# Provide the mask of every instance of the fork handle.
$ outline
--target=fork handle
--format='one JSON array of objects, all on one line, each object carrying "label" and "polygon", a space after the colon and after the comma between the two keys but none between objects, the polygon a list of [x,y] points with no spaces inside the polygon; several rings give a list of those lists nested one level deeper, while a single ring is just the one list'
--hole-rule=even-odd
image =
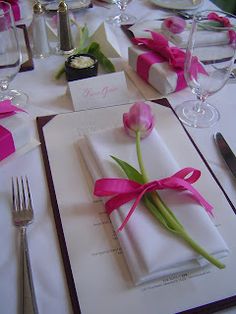
[{"label": "fork handle", "polygon": [[38,314],[38,309],[35,294],[32,275],[32,271],[30,261],[27,238],[26,227],[21,227],[20,230],[21,252],[21,271],[22,269],[21,278],[22,291],[21,300],[21,305],[22,313],[37,314]]}]

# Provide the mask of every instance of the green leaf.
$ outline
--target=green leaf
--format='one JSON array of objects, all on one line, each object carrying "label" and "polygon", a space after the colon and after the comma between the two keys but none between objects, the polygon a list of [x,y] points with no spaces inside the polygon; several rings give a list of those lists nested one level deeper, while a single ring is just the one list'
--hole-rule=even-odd
[{"label": "green leaf", "polygon": [[[174,233],[179,234],[179,230],[176,229],[172,227],[172,226],[163,214],[162,214],[153,200],[151,194],[146,194],[144,197],[144,201],[146,206],[159,221],[170,231]],[[175,221],[179,226],[180,229],[183,229],[183,227],[181,223],[178,220],[172,211],[165,205],[161,199],[160,199],[163,204],[164,204],[166,211],[170,212],[169,213]],[[145,198],[146,196],[146,200]]]},{"label": "green leaf", "polygon": [[89,31],[87,25],[85,24],[83,28],[82,26],[79,30],[79,47],[77,47],[81,50],[82,50],[88,47],[90,39],[89,41]]},{"label": "green leaf", "polygon": [[88,49],[88,53],[92,54],[95,57],[106,72],[115,72],[115,68],[112,62],[104,55],[100,49],[100,45],[96,42],[92,42],[89,47]]},{"label": "green leaf", "polygon": [[145,183],[144,182],[142,174],[138,172],[135,168],[126,162],[116,157],[112,156],[111,157],[122,169],[125,173],[127,177],[131,180],[135,181],[141,184]]},{"label": "green leaf", "polygon": [[61,76],[62,75],[63,75],[65,71],[65,67],[64,64],[59,67],[54,76],[54,77],[57,81]]},{"label": "green leaf", "polygon": [[[213,31],[216,29],[221,31],[225,31],[225,26],[221,23],[217,21],[204,21],[200,23],[199,22],[198,26],[203,29],[210,31],[212,30]],[[236,28],[234,27],[233,27],[234,29]]]},{"label": "green leaf", "polygon": [[173,233],[177,233],[175,229],[173,229],[171,225],[168,222],[162,214],[158,209],[155,204],[153,204],[151,197],[152,196],[144,195],[143,198],[144,203],[146,207],[160,223],[167,229]]}]

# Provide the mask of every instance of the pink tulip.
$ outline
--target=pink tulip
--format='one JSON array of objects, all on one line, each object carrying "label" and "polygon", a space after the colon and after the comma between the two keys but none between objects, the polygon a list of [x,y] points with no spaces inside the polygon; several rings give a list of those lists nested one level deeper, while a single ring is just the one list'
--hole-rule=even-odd
[{"label": "pink tulip", "polygon": [[186,21],[182,18],[177,16],[173,16],[173,17],[166,18],[163,23],[163,28],[166,29],[172,33],[175,34],[182,33],[186,26]]},{"label": "pink tulip", "polygon": [[123,116],[123,122],[125,130],[128,134],[129,135],[133,137],[136,137],[136,131],[140,131],[141,138],[148,136],[151,132],[154,126],[154,115],[152,114],[150,106],[142,102],[136,102],[130,109],[128,113],[124,113]]}]

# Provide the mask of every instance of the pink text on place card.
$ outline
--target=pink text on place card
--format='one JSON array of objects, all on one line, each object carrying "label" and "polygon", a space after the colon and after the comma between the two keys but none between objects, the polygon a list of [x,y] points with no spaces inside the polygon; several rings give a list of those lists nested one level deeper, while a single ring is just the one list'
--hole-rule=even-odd
[{"label": "pink text on place card", "polygon": [[106,86],[99,90],[95,90],[91,88],[85,88],[82,93],[82,96],[85,97],[96,97],[105,98],[111,94],[119,90],[118,89],[117,87],[112,87]]}]

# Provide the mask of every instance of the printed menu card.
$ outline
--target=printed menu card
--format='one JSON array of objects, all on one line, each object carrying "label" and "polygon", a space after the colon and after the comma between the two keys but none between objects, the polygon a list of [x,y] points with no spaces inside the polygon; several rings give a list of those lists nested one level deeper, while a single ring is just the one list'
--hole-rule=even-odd
[{"label": "printed menu card", "polygon": [[[45,161],[49,185],[54,187],[50,189],[55,211],[58,211],[55,220],[61,240],[62,234],[57,222],[58,218],[62,225],[68,259],[66,259],[62,249],[66,273],[70,264],[73,285],[67,277],[73,308],[75,313],[106,313],[121,314],[119,313],[140,314],[146,313],[153,314],[159,313],[166,314],[183,312],[187,313],[199,313],[203,310],[211,311],[236,304],[235,267],[236,252],[235,237],[236,216],[217,184],[184,130],[170,108],[162,106],[149,102],[156,117],[156,129],[161,139],[178,163],[181,168],[189,166],[199,169],[202,174],[200,180],[194,185],[214,208],[214,218],[211,218],[219,233],[229,248],[229,253],[223,260],[226,267],[220,270],[213,266],[205,267],[195,270],[185,270],[137,285],[133,281],[122,250],[103,203],[99,198],[95,201],[91,194],[91,185],[92,179],[80,150],[80,142],[91,133],[122,127],[122,114],[128,111],[130,105],[125,105],[58,115],[50,118],[41,130],[42,147],[46,148],[46,153],[48,157]],[[168,260],[168,256],[172,254],[167,246],[163,246],[162,258]],[[158,167],[158,155],[154,163],[150,167]]]}]

